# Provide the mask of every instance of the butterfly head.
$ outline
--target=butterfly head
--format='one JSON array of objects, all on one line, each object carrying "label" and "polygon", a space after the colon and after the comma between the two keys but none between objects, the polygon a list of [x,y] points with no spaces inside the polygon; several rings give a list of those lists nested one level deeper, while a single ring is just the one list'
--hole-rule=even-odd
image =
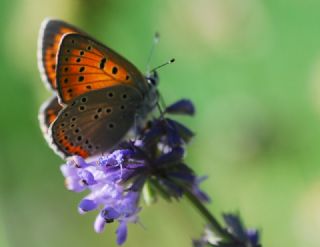
[{"label": "butterfly head", "polygon": [[149,72],[147,74],[146,78],[148,83],[150,87],[157,87],[159,83],[159,77],[157,71],[158,69],[163,67],[174,62],[175,60],[173,57],[172,59],[156,67]]},{"label": "butterfly head", "polygon": [[149,112],[153,110],[157,103],[159,98],[159,92],[157,88],[157,87],[159,83],[159,77],[157,72],[156,71],[152,71],[145,76],[147,77],[145,77],[148,84],[149,89],[147,94],[145,98],[146,102],[148,102],[144,105],[148,108],[144,110],[147,112]]},{"label": "butterfly head", "polygon": [[168,61],[156,67],[149,72],[147,73],[146,77],[145,77],[149,86],[149,90],[147,95],[146,98],[147,103],[144,105],[148,106],[148,109],[145,111],[149,112],[153,110],[158,103],[159,98],[160,96],[159,92],[157,88],[159,83],[159,77],[157,71],[158,69],[163,67],[174,62],[176,60],[173,58]]},{"label": "butterfly head", "polygon": [[158,86],[159,82],[159,77],[157,71],[151,71],[146,77],[148,83],[150,88],[156,88]]}]

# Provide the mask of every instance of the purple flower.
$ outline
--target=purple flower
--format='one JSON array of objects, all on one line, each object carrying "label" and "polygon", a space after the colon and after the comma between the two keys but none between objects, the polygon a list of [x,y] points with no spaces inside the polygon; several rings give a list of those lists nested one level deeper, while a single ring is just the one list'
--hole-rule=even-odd
[{"label": "purple flower", "polygon": [[[139,222],[138,214],[140,210],[139,203],[142,193],[147,187],[163,197],[168,200],[179,199],[187,191],[203,202],[209,201],[208,196],[200,190],[199,185],[205,178],[197,177],[191,168],[184,163],[185,146],[193,136],[193,132],[177,121],[162,116],[147,123],[137,134],[138,138],[133,141],[124,141],[108,154],[86,161],[78,156],[74,156],[65,164],[61,166],[61,170],[66,180],[66,188],[78,193],[88,189],[89,193],[79,204],[78,209],[79,213],[83,214],[93,210],[100,209],[94,224],[95,231],[99,233],[103,231],[106,225],[117,221],[119,224],[116,232],[118,245],[123,244],[127,238],[127,224]],[[181,100],[167,108],[165,112],[191,115],[195,112],[191,102],[187,100]]]}]

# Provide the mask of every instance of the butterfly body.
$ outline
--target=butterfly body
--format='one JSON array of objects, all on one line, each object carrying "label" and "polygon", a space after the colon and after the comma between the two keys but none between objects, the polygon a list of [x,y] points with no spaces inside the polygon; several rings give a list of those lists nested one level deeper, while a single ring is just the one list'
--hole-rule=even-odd
[{"label": "butterfly body", "polygon": [[157,103],[158,95],[156,87],[131,63],[114,51],[70,25],[58,20],[48,20],[43,25],[39,41],[40,52],[39,59],[39,67],[45,81],[54,92],[56,96],[42,106],[39,114],[43,133],[55,151],[63,157],[74,155],[79,155],[85,158],[97,154],[106,152],[120,142],[132,127],[140,121],[136,119],[144,119]]}]

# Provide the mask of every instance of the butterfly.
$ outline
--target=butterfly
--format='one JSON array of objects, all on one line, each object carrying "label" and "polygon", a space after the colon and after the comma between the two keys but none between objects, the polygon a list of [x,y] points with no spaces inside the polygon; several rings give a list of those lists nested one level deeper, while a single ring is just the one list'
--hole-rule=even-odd
[{"label": "butterfly", "polygon": [[144,119],[149,112],[156,106],[158,99],[158,93],[157,89],[158,77],[155,71],[146,77],[131,63],[119,54],[72,25],[60,20],[46,19],[41,25],[38,42],[38,65],[41,76],[48,88],[52,90],[54,95],[40,107],[39,118],[42,131],[47,141],[57,154],[64,158],[74,155],[78,155],[85,158],[102,153],[109,150],[121,141],[134,126],[139,119]]}]

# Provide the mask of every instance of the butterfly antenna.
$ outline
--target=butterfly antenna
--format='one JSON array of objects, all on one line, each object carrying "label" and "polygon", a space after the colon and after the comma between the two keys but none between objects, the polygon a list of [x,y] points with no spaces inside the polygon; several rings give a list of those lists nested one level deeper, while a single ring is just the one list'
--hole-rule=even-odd
[{"label": "butterfly antenna", "polygon": [[175,58],[173,58],[168,61],[152,69],[150,72],[153,72],[157,70],[162,67],[167,66],[165,65],[171,64],[175,62]]},{"label": "butterfly antenna", "polygon": [[152,46],[151,48],[147,62],[147,68],[146,66],[147,72],[148,75],[150,72],[150,65],[152,57],[154,53],[155,47],[158,43],[160,39],[160,36],[158,32],[157,31],[154,35]]}]

